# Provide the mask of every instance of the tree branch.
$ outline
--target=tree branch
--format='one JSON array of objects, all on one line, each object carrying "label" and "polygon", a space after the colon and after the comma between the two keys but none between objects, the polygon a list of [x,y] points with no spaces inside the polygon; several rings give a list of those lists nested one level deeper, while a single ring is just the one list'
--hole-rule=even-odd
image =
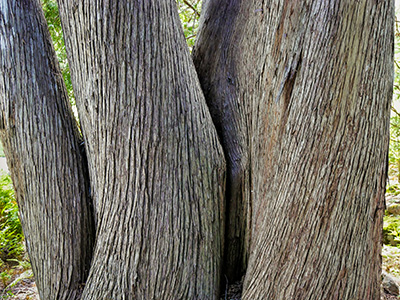
[{"label": "tree branch", "polygon": [[400,114],[392,105],[391,109],[396,115],[400,117]]},{"label": "tree branch", "polygon": [[183,2],[193,10],[196,15],[200,16],[200,14],[195,7],[186,0],[183,0]]}]

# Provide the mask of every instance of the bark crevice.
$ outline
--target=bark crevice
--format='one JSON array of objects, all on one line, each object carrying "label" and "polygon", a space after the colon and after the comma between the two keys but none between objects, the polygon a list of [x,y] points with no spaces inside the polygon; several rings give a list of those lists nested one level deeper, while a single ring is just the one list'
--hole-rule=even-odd
[{"label": "bark crevice", "polygon": [[248,249],[251,233],[249,217],[250,211],[250,187],[249,174],[250,158],[248,148],[249,141],[246,132],[246,120],[243,116],[246,110],[243,97],[240,93],[240,82],[236,69],[240,55],[235,46],[236,37],[240,36],[241,27],[236,24],[242,4],[240,0],[234,1],[208,1],[202,10],[198,37],[193,50],[193,59],[205,98],[225,154],[227,163],[226,202],[226,219],[224,264],[222,272],[225,276],[220,277],[224,280],[226,275],[227,280],[232,283],[240,279],[246,272]]}]

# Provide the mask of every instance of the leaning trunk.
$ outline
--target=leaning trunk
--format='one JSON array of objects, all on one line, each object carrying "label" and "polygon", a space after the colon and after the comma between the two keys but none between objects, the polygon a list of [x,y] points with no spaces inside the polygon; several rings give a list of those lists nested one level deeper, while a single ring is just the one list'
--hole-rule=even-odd
[{"label": "leaning trunk", "polygon": [[60,1],[59,2],[74,89],[88,157],[92,194],[95,208],[97,241],[89,277],[82,299],[217,299],[219,291],[219,279],[222,251],[224,176],[225,162],[184,38],[175,2],[171,0],[100,1]]},{"label": "leaning trunk", "polygon": [[[248,102],[248,98],[252,96],[253,90],[246,90],[239,78],[239,72],[243,62],[238,52],[238,38],[242,36],[241,29],[244,21],[240,19],[240,11],[241,1],[237,0],[207,1],[203,7],[199,35],[193,51],[193,58],[205,97],[221,140],[227,162],[226,217],[225,248],[225,255],[223,273],[230,282],[240,279],[246,272],[251,234],[251,211],[252,195],[251,191],[250,146],[251,138],[249,130],[250,118]],[[246,45],[242,50],[247,51]]]},{"label": "leaning trunk", "polygon": [[78,299],[87,277],[93,246],[93,225],[88,192],[89,187],[84,154],[79,146],[81,142],[77,126],[72,113],[65,88],[39,1],[21,1],[7,0],[0,3],[0,135],[16,192],[27,248],[31,261],[41,299]]},{"label": "leaning trunk", "polygon": [[[235,158],[240,149],[246,151],[238,157],[250,158],[249,174],[250,192],[240,192],[251,197],[227,198],[227,207],[235,207],[241,201],[241,207],[252,207],[251,234],[237,234],[241,244],[246,245],[246,236],[251,236],[249,264],[247,268],[243,299],[379,299],[381,234],[387,158],[390,106],[392,86],[393,30],[393,3],[389,1],[338,1],[334,3],[321,1],[218,1],[208,0],[199,39],[194,52],[194,56],[199,76],[222,136],[225,151],[230,162],[228,172],[230,178],[236,176]],[[245,257],[246,246],[237,247],[229,241],[232,234],[228,228],[226,253],[236,252],[236,257]],[[230,136],[232,131],[249,133],[248,142],[239,137],[239,142]],[[242,226],[237,232],[246,232],[247,220],[233,221]],[[245,218],[245,214],[229,210],[232,218]],[[231,178],[226,189],[236,190],[236,181]],[[221,42],[221,49],[209,44],[211,39]],[[229,35],[222,30],[220,26],[229,28]],[[223,22],[225,14],[230,22]]]}]

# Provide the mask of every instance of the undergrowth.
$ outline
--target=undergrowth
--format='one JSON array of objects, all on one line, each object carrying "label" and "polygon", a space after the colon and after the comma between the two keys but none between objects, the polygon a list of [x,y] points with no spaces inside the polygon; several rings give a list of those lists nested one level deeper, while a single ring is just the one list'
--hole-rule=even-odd
[{"label": "undergrowth", "polygon": [[14,192],[10,176],[4,173],[0,173],[0,259],[6,262],[11,259],[21,259],[24,253],[24,243],[23,245],[24,238],[20,221],[18,215],[18,206],[14,196]]}]

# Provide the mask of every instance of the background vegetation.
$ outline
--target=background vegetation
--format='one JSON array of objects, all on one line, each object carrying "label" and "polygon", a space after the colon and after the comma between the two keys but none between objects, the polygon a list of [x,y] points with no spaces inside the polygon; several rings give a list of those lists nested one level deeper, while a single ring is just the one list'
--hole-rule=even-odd
[{"label": "background vegetation", "polygon": [[396,1],[396,5],[395,36],[394,79],[394,93],[392,105],[390,133],[389,162],[386,202],[387,208],[384,219],[383,234],[383,240],[384,244],[382,252],[383,262],[383,269],[388,272],[400,276],[400,22],[399,1]]},{"label": "background vegetation", "polygon": [[391,194],[396,195],[400,194],[400,185],[399,187],[400,179],[400,21],[398,17],[400,14],[396,14],[395,29],[395,47],[394,70],[395,77],[394,78],[394,88],[393,90],[394,94],[392,106],[391,123],[390,150],[389,148],[389,173],[388,192]]},{"label": "background vegetation", "polygon": [[190,50],[194,47],[195,40],[197,33],[201,8],[201,4],[202,0],[177,0],[178,10],[181,21],[182,21],[182,25],[185,36]]}]

